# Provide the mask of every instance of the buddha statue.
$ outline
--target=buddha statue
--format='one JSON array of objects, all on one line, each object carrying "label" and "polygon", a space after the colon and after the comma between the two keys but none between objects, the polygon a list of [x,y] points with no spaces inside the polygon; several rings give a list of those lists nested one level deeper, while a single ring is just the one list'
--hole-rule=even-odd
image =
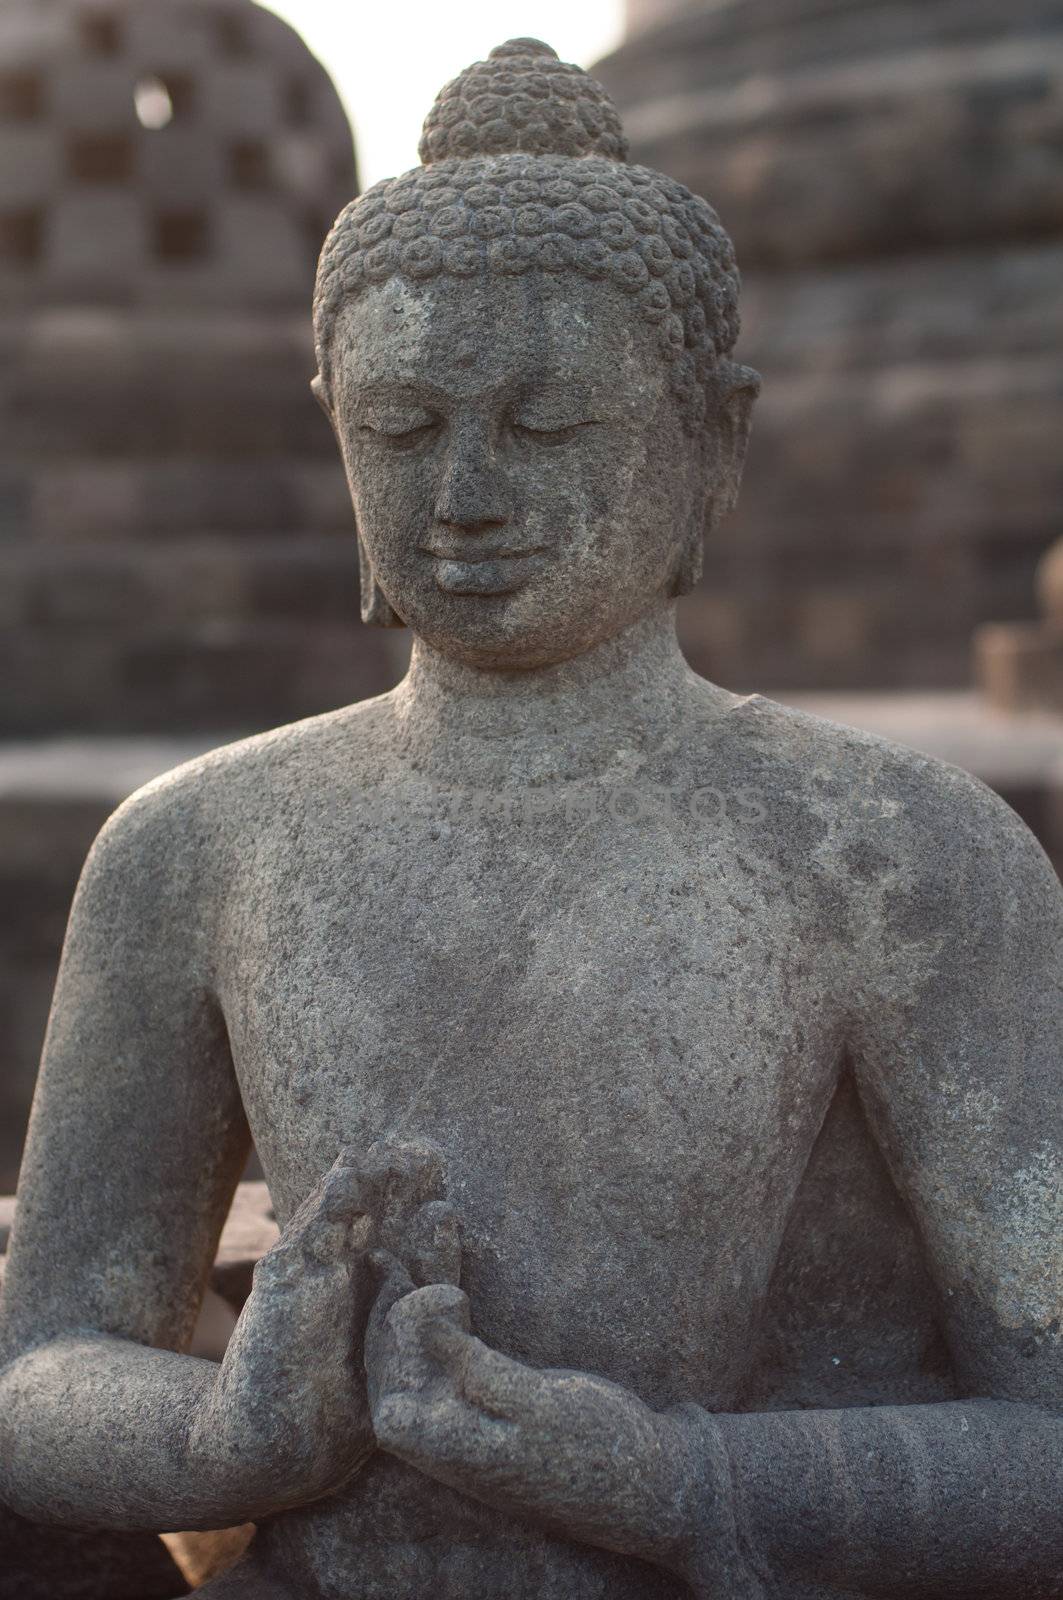
[{"label": "buddha statue", "polygon": [[[410,674],[391,693],[221,749],[154,782],[120,808],[92,848],[71,915],[19,1190],[0,1347],[0,1499],[34,1520],[121,1531],[258,1527],[245,1556],[201,1591],[215,1600],[834,1600],[1063,1595],[1063,1103],[1060,1096],[1062,890],[1035,841],[1003,802],[958,769],[693,675],[675,641],[675,603],[697,578],[701,543],[736,498],[758,378],[734,360],[738,283],[731,246],[712,208],[666,177],[630,164],[617,117],[596,84],[535,40],[515,40],[446,87],[426,122],[420,169],[373,189],[343,212],[324,246],[315,301],[319,398],[339,440],[357,521],[366,621],[413,631]],[[220,1365],[186,1354],[207,1270],[252,1137],[281,1223]]]}]

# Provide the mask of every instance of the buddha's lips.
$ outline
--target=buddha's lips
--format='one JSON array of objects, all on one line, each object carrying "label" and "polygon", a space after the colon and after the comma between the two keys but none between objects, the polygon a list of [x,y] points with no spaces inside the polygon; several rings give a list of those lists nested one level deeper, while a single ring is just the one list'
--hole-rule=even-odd
[{"label": "buddha's lips", "polygon": [[479,554],[472,558],[457,559],[434,554],[436,566],[435,579],[438,587],[448,593],[460,595],[497,595],[509,593],[522,586],[531,575],[532,563],[541,563],[542,549],[492,555]]},{"label": "buddha's lips", "polygon": [[443,548],[428,546],[419,547],[421,552],[442,561],[471,566],[501,560],[518,559],[541,553],[545,546],[517,547],[504,546],[498,547],[467,543]]}]

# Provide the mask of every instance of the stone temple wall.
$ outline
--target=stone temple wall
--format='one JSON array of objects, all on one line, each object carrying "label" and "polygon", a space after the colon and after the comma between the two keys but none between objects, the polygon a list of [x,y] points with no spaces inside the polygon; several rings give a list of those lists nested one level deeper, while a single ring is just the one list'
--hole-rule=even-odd
[{"label": "stone temple wall", "polygon": [[317,250],[334,216],[358,189],[350,126],[327,74],[286,23],[247,0],[0,0],[0,1189],[12,1188],[67,908],[87,846],[108,813],[139,781],[210,745],[381,691],[397,678],[403,639],[361,626],[351,506],[332,436],[308,389],[314,369],[310,307]]},{"label": "stone temple wall", "polygon": [[694,4],[631,0],[631,38],[594,70],[618,101],[637,158],[674,175],[714,202],[735,239],[744,279],[743,355],[766,379],[740,511],[718,534],[700,593],[685,611],[685,642],[698,667],[733,688],[948,687],[967,681],[971,632],[980,622],[1033,615],[1034,564],[1060,531],[1063,467],[1063,2],[1056,0],[747,0]]}]

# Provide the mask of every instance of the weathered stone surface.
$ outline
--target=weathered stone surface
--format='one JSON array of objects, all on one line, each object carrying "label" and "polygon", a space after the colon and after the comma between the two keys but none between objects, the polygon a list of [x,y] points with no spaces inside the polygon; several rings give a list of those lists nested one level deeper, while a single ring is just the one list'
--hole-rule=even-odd
[{"label": "weathered stone surface", "polygon": [[[237,1312],[241,1309],[250,1291],[253,1266],[277,1243],[279,1232],[266,1184],[260,1181],[247,1181],[238,1186],[222,1232],[210,1277],[211,1293]],[[13,1196],[0,1196],[0,1275],[16,1214],[16,1203]],[[211,1336],[215,1337],[223,1325],[219,1319],[212,1318]],[[221,1343],[227,1342],[229,1326]]]},{"label": "weathered stone surface", "polygon": [[[208,1533],[165,1535],[162,1542],[148,1534],[75,1533],[32,1524],[0,1507],[0,1600],[157,1600],[169,1600],[226,1571],[240,1558],[254,1531],[250,1526]],[[265,1183],[251,1182],[239,1185],[221,1237],[211,1279],[212,1288],[201,1311],[190,1349],[196,1356],[221,1361],[238,1311],[249,1293],[253,1268],[279,1237]],[[0,1195],[0,1298],[3,1291],[5,1256],[16,1211],[14,1197]]]},{"label": "weathered stone surface", "polygon": [[62,741],[0,745],[0,1016],[0,1177],[4,1188],[13,1190],[64,930],[77,877],[87,849],[110,811],[135,789],[174,763],[202,752],[209,740]]},{"label": "weathered stone surface", "polygon": [[793,694],[787,702],[798,708],[905,746],[973,774],[1001,795],[1037,837],[1059,873],[1063,874],[1063,716],[1040,712],[1018,716],[992,707],[977,691],[930,694]]},{"label": "weathered stone surface", "polygon": [[[0,747],[0,898],[8,911],[0,935],[0,1058],[8,1064],[0,1079],[0,1185],[14,1187],[65,922],[84,855],[107,814],[144,783],[182,761],[200,754],[207,740],[140,738],[54,740]],[[972,693],[949,692],[933,694],[789,694],[787,703],[961,767],[998,792],[1031,828],[1058,870],[1063,872],[1063,720],[1053,716],[1012,716],[996,712]]]},{"label": "weathered stone surface", "polygon": [[705,579],[685,612],[684,644],[698,669],[736,689],[958,687],[968,682],[970,633],[983,622],[1031,618],[1033,568],[1057,532],[1061,484],[1057,441],[1063,432],[1063,219],[1058,157],[1063,103],[1063,9],[1058,0],[1022,0],[1003,11],[990,0],[940,0],[919,7],[900,0],[734,0],[712,6],[642,1],[630,40],[597,68],[624,112],[635,156],[676,175],[718,206],[744,266],[743,350],[767,380],[738,517],[708,552]]},{"label": "weathered stone surface", "polygon": [[[246,1556],[201,1592],[216,1598],[570,1600],[993,1594],[995,1600],[1055,1600],[1063,1571],[1063,1362],[1060,1230],[1063,887],[1019,818],[970,776],[874,737],[697,678],[678,651],[674,609],[738,489],[757,375],[733,360],[736,284],[730,247],[709,209],[662,176],[617,162],[623,139],[597,93],[537,41],[510,41],[443,94],[426,127],[428,165],[371,193],[341,217],[322,255],[316,304],[319,397],[338,439],[356,508],[367,619],[415,634],[411,672],[393,692],[210,753],[150,785],[121,807],[94,844],[73,908],[21,1179],[0,1333],[0,1491],[19,1512],[122,1529],[258,1525]],[[195,1309],[252,1135],[281,1233],[263,1260],[220,1366],[187,1357]]]}]

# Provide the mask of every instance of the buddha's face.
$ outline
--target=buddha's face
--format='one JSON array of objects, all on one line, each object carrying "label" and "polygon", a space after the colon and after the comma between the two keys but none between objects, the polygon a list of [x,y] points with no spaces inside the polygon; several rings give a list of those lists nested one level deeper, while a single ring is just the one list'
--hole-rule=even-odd
[{"label": "buddha's face", "polygon": [[331,411],[349,479],[359,532],[380,588],[397,614],[433,647],[475,665],[529,667],[571,657],[620,630],[674,594],[683,564],[717,501],[729,500],[736,486],[741,454],[733,414],[749,409],[742,397],[724,396],[702,439],[687,433],[650,325],[641,323],[624,291],[572,275],[529,274],[520,277],[436,281],[420,290],[399,279],[365,292],[343,309],[335,333]]}]

